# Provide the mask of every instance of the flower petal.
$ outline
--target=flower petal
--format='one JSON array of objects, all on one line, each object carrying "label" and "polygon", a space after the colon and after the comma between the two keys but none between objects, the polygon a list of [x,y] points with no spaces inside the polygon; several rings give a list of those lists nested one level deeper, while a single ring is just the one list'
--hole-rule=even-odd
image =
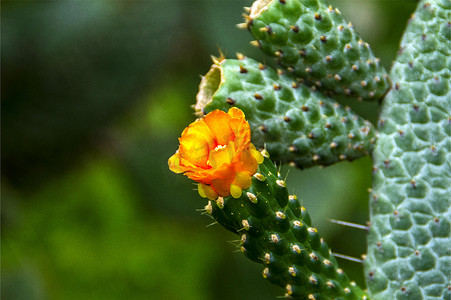
[{"label": "flower petal", "polygon": [[217,145],[226,145],[235,138],[233,133],[230,127],[229,123],[231,119],[230,115],[220,110],[216,110],[206,115],[204,120],[207,125],[214,136],[217,143]]},{"label": "flower petal", "polygon": [[251,153],[251,149],[248,149],[241,151],[239,157],[238,156],[234,162],[234,167],[237,172],[246,172],[250,174],[254,174],[257,170],[258,168],[258,164],[254,157],[253,157]]},{"label": "flower petal", "polygon": [[223,146],[218,145],[214,150],[210,151],[208,161],[207,163],[213,168],[216,168],[224,164],[230,164],[236,152],[235,147],[233,142],[229,142],[227,145]]},{"label": "flower petal", "polygon": [[[198,189],[200,195],[205,198],[206,197],[211,200],[216,200],[214,199],[218,198],[218,194],[213,190],[211,186],[203,184],[199,184]],[[202,196],[203,195],[205,196]]]},{"label": "flower petal", "polygon": [[244,172],[237,172],[234,180],[232,184],[236,185],[243,189],[246,189],[250,187],[252,183],[252,178],[248,173]]},{"label": "flower petal", "polygon": [[182,157],[198,167],[207,168],[209,167],[207,163],[209,151],[215,148],[214,137],[209,128],[203,120],[198,120],[191,124],[184,130],[180,139],[180,147],[179,151]]},{"label": "flower petal", "polygon": [[181,166],[180,165],[180,158],[178,150],[174,155],[170,157],[168,161],[169,169],[173,172],[178,173],[182,173],[184,172],[184,168]]}]

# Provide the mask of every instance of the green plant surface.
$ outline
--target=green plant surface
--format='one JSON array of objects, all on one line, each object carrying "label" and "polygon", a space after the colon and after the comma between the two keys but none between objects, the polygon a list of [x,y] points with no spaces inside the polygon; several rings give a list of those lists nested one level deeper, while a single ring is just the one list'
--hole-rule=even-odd
[{"label": "green plant surface", "polygon": [[[241,236],[239,244],[240,249],[246,257],[253,261],[264,264],[263,277],[272,283],[285,288],[287,299],[366,299],[366,294],[350,280],[339,267],[329,248],[312,224],[310,217],[305,208],[300,206],[298,199],[295,195],[288,195],[286,184],[272,161],[267,156],[253,177],[251,187],[243,192],[238,199],[231,196],[219,198],[209,202],[204,211],[225,228]],[[266,149],[262,152],[267,155]]]},{"label": "green plant surface", "polygon": [[257,41],[253,42],[267,54],[274,57],[288,70],[305,81],[309,85],[330,95],[339,95],[355,97],[361,100],[377,100],[385,94],[389,86],[388,77],[384,68],[380,63],[380,59],[375,57],[368,44],[355,32],[352,24],[346,22],[339,10],[326,5],[323,1],[313,0],[306,1],[296,0],[257,0],[251,7],[249,16],[246,16],[247,27]]},{"label": "green plant surface", "polygon": [[239,59],[217,59],[207,74],[202,80],[197,98],[196,110],[201,114],[205,114],[216,109],[227,111],[230,107],[235,106],[243,110],[252,129],[252,140],[256,147],[266,148],[275,161],[290,162],[298,167],[303,168],[319,165],[329,165],[341,160],[353,160],[368,154],[372,149],[375,138],[375,130],[372,124],[352,112],[349,107],[339,104],[317,91],[313,91],[305,85],[295,80],[288,74],[283,74],[282,70],[277,71],[252,59],[239,55]]},{"label": "green plant surface", "polygon": [[391,71],[393,87],[383,102],[378,128],[380,132],[373,155],[374,165],[373,188],[370,199],[370,218],[371,226],[368,238],[368,252],[365,267],[365,273],[371,295],[376,299],[450,299],[449,276],[451,269],[451,259],[449,250],[451,246],[450,230],[451,210],[451,169],[450,165],[451,133],[450,121],[451,101],[450,83],[451,71],[450,41],[451,35],[450,19],[451,5],[450,1],[435,0],[420,2],[416,11],[410,19],[400,47],[399,54]]}]

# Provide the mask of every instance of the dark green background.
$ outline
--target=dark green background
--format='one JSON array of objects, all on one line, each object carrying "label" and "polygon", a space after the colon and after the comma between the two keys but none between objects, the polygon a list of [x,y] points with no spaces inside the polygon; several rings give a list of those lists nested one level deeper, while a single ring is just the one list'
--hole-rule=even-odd
[{"label": "dark green background", "polygon": [[[251,5],[251,1],[5,1],[1,2],[2,132],[2,299],[274,299],[284,293],[261,278],[262,267],[246,260],[236,249],[236,237],[219,226],[207,226],[213,221],[197,211],[207,203],[197,195],[192,183],[185,177],[170,173],[166,160],[177,150],[179,133],[195,118],[190,107],[195,101],[200,75],[207,72],[211,62],[209,56],[218,54],[218,47],[229,57],[237,52],[270,63],[258,50],[249,45],[250,34],[235,27],[242,19],[242,7]],[[371,185],[371,161],[369,157],[350,163],[342,163],[322,169],[316,168],[301,171],[289,168],[281,169],[287,175],[289,191],[298,195],[333,251],[357,257],[365,252],[365,232],[332,224],[327,220],[333,218],[364,224],[368,218],[367,190]],[[408,17],[416,5],[414,1],[338,0],[331,3],[340,9],[388,68],[395,56],[400,38]],[[348,104],[374,123],[377,117],[377,103],[359,103],[349,100]],[[363,285],[361,264],[339,260],[342,266],[354,280]]]}]

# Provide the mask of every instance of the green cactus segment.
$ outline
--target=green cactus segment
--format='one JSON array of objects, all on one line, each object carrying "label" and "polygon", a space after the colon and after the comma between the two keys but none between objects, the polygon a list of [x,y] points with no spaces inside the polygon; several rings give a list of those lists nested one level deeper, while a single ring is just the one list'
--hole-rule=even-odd
[{"label": "green cactus segment", "polygon": [[303,84],[295,81],[287,74],[282,74],[251,59],[239,55],[239,59],[227,59],[218,60],[202,80],[197,98],[196,111],[205,114],[216,109],[227,111],[233,105],[243,110],[252,130],[252,141],[256,147],[263,148],[266,144],[266,148],[276,161],[293,163],[297,166],[303,168],[315,165],[329,165],[341,160],[352,160],[368,154],[372,150],[375,134],[375,129],[371,124],[350,111],[349,107],[344,107],[326,97],[321,93],[313,91]]},{"label": "green cactus segment", "polygon": [[387,74],[380,62],[374,55],[368,44],[363,42],[350,23],[346,23],[339,10],[328,7],[322,1],[314,0],[258,0],[252,5],[247,21],[247,27],[256,40],[252,43],[259,47],[267,54],[275,57],[287,70],[304,79],[307,85],[313,86],[329,95],[344,95],[352,97],[356,97],[360,100],[376,100],[385,94],[389,86]]},{"label": "green cactus segment", "polygon": [[241,236],[239,246],[244,255],[253,261],[264,265],[262,276],[271,282],[284,288],[289,299],[366,299],[366,294],[349,279],[338,266],[327,245],[312,225],[308,213],[299,203],[295,196],[289,196],[285,183],[275,166],[269,158],[265,159],[252,179],[252,186],[243,192],[241,197],[236,199],[230,196],[209,202],[205,209],[216,221],[227,229]]},{"label": "green cactus segment", "polygon": [[451,106],[451,52],[451,33],[450,28],[451,2],[443,0],[420,1],[417,10],[410,20],[401,44],[400,50],[391,72],[394,88],[388,93],[383,105],[379,126],[380,134],[374,152],[374,184],[370,199],[370,216],[371,226],[368,242],[368,252],[365,269],[369,289],[374,299],[451,299],[451,287],[449,283],[451,268],[451,224],[451,136],[450,116]]}]

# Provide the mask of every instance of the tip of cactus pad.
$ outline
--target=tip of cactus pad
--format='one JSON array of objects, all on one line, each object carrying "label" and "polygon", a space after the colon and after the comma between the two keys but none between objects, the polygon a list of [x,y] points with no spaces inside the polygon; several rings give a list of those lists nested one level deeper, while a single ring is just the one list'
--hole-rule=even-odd
[{"label": "tip of cactus pad", "polygon": [[256,0],[251,7],[249,16],[252,19],[258,16],[261,12],[265,11],[270,3],[274,1],[272,0]]},{"label": "tip of cactus pad", "polygon": [[199,86],[199,91],[196,97],[195,112],[203,112],[204,107],[208,105],[212,101],[212,97],[219,88],[223,80],[223,77],[221,67],[218,65],[225,59],[221,58],[215,59],[214,63],[209,70],[205,76],[202,76],[201,82]]}]

